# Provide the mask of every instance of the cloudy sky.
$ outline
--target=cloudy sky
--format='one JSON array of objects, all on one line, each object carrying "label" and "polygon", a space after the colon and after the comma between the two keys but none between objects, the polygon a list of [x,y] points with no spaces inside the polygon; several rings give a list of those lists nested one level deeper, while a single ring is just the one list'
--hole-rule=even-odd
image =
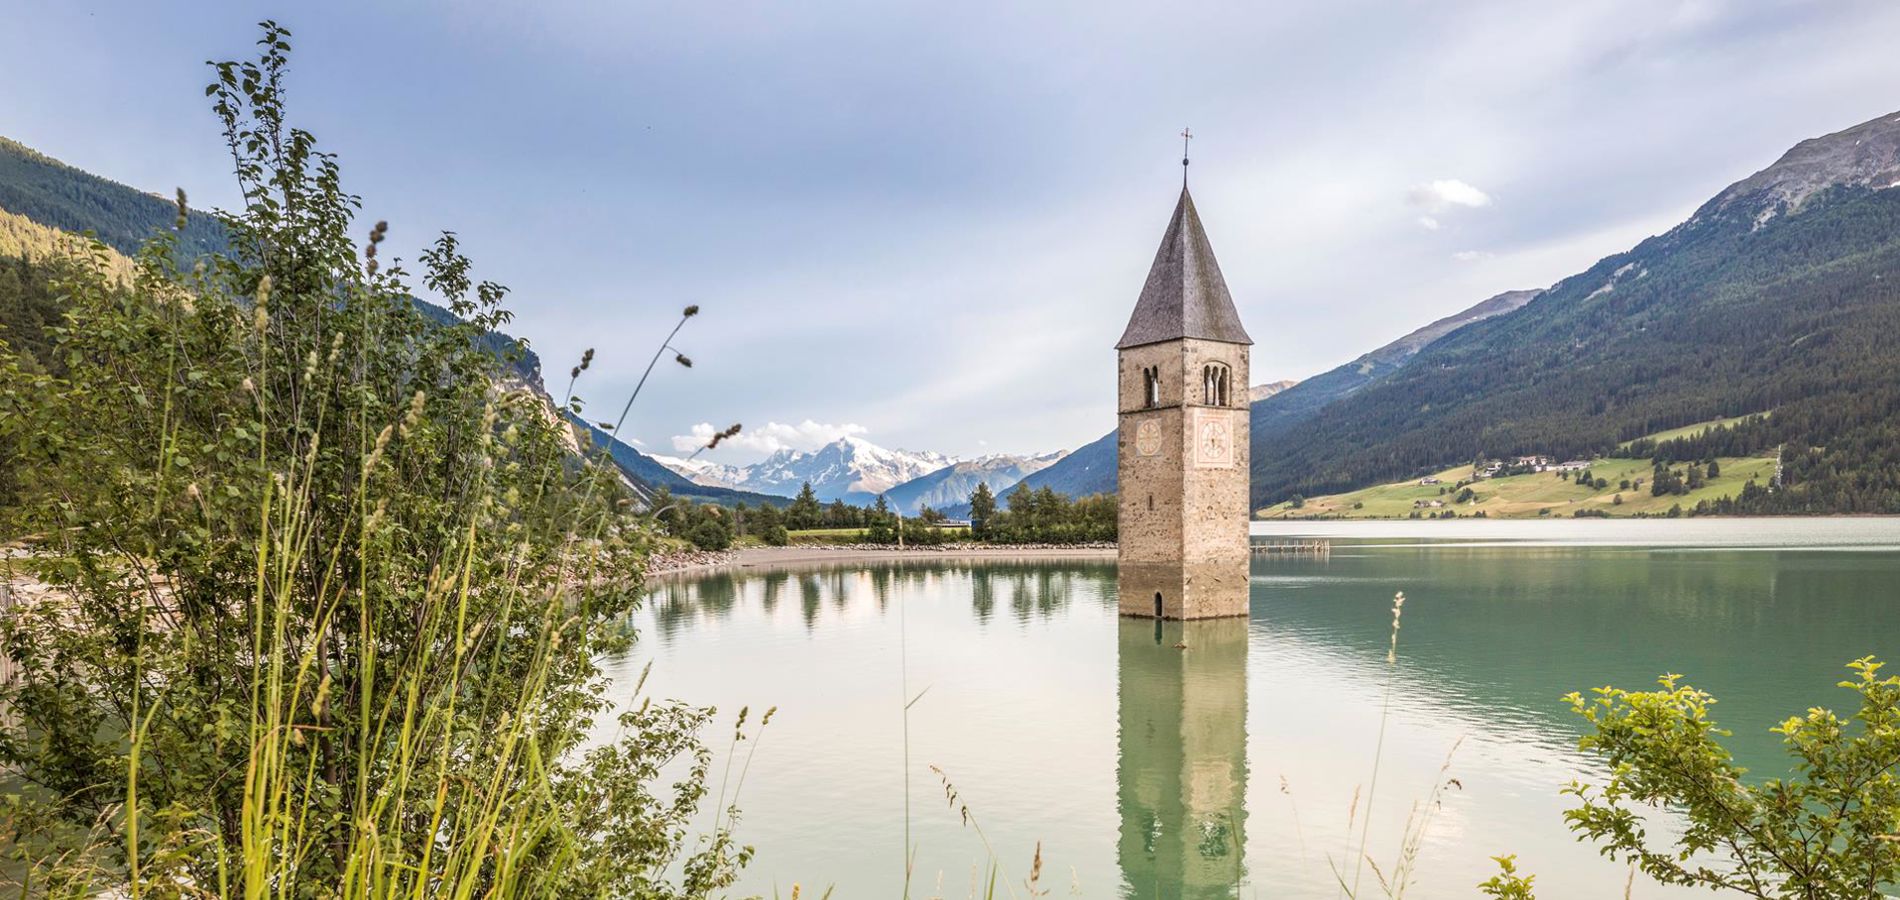
[{"label": "cloudy sky", "polygon": [[1900,109],[1900,3],[1607,0],[1568,4],[1359,2],[1240,3],[964,2],[661,3],[561,0],[534,3],[0,2],[0,132],[91,171],[153,191],[184,185],[199,204],[229,205],[235,196],[202,93],[206,60],[247,54],[257,20],[272,15],[293,29],[292,116],[342,156],[347,182],[408,257],[439,229],[457,230],[484,276],[512,286],[517,331],[562,373],[590,346],[599,352],[584,393],[600,416],[617,409],[684,304],[703,307],[676,342],[697,365],[657,369],[629,429],[649,449],[667,451],[732,422],[746,423],[746,439],[713,455],[731,463],[853,432],[882,444],[963,454],[1072,448],[1112,426],[1113,349],[1179,189],[1180,129],[1194,128],[1192,186],[1231,289],[1254,339],[1254,381],[1307,377],[1501,290],[1544,286],[1675,222],[1726,184],[1766,165],[1793,143]]}]

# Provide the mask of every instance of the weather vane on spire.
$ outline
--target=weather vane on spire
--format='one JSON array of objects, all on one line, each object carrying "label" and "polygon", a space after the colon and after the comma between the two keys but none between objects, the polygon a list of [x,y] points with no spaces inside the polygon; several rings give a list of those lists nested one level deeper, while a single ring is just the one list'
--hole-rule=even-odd
[{"label": "weather vane on spire", "polygon": [[1189,165],[1188,148],[1188,143],[1193,136],[1190,129],[1185,127],[1181,134],[1183,141],[1183,156],[1182,160],[1183,170],[1183,184],[1185,189],[1187,181],[1187,166]]}]

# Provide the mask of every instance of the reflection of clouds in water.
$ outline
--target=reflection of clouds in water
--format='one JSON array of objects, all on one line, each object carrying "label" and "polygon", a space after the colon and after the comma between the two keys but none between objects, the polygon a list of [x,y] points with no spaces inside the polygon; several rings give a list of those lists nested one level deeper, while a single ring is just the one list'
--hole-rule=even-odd
[{"label": "reflection of clouds in water", "polygon": [[[1750,716],[1798,712],[1837,681],[1846,648],[1900,643],[1900,617],[1887,616],[1900,558],[1860,553],[1671,552],[1455,546],[1440,549],[1382,548],[1318,560],[1257,560],[1244,662],[1244,751],[1212,752],[1174,779],[1179,797],[1217,797],[1222,760],[1245,764],[1242,896],[1321,896],[1338,891],[1327,865],[1359,845],[1347,836],[1347,804],[1368,785],[1384,699],[1391,593],[1403,587],[1408,598],[1367,852],[1389,870],[1412,804],[1428,795],[1451,744],[1464,738],[1449,771],[1465,788],[1448,792],[1426,835],[1414,897],[1469,897],[1496,853],[1516,853],[1547,896],[1620,896],[1625,872],[1574,841],[1563,825],[1561,785],[1593,770],[1573,747],[1577,728],[1557,697],[1601,683],[1644,688],[1660,670],[1681,669],[1718,696],[1745,766],[1780,750]],[[746,790],[744,838],[762,850],[742,889],[768,892],[774,877],[839,881],[841,895],[887,895],[888,837],[900,824],[899,618],[907,618],[911,689],[930,688],[912,716],[913,761],[945,764],[973,800],[1000,852],[1043,844],[1049,872],[1075,866],[1086,895],[1112,893],[1122,874],[1120,830],[1143,837],[1137,852],[1157,853],[1178,837],[1182,862],[1205,859],[1228,820],[1183,812],[1171,829],[1167,812],[1121,818],[1121,683],[1113,565],[1000,565],[926,562],[733,573],[729,587],[655,583],[652,602],[635,617],[644,641],[664,618],[673,637],[640,645],[614,672],[655,661],[655,693],[729,708],[775,702],[782,710]],[[959,879],[984,852],[957,820],[917,813],[923,871]],[[1190,642],[1158,662],[1211,661]],[[1186,699],[1175,701],[1184,734],[1196,720]],[[1220,728],[1200,728],[1203,750]]]}]

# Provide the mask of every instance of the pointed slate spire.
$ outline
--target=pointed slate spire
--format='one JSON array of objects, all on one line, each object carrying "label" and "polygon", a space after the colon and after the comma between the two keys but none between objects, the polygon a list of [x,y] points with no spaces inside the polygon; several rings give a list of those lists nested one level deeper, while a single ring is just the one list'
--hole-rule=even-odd
[{"label": "pointed slate spire", "polygon": [[1161,243],[1125,333],[1116,346],[1118,350],[1165,341],[1190,338],[1251,345],[1251,340],[1241,323],[1188,190],[1184,186],[1175,212]]}]

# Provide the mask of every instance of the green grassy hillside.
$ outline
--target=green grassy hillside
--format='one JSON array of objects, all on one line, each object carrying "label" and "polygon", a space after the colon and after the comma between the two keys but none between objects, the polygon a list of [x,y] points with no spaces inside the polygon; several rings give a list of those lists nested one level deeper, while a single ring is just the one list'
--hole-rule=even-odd
[{"label": "green grassy hillside", "polygon": [[[1355,491],[1306,499],[1300,509],[1286,502],[1259,510],[1259,517],[1270,519],[1322,517],[1365,518],[1408,518],[1415,510],[1425,516],[1451,511],[1462,517],[1481,513],[1492,518],[1573,517],[1579,509],[1616,516],[1663,515],[1679,504],[1686,513],[1702,501],[1736,497],[1750,480],[1766,485],[1774,473],[1776,461],[1771,457],[1718,458],[1720,475],[1686,494],[1650,495],[1651,462],[1645,459],[1603,459],[1594,461],[1588,473],[1609,483],[1605,489],[1582,485],[1546,472],[1480,480],[1470,485],[1474,497],[1457,503],[1458,483],[1472,478],[1472,465],[1457,466],[1434,474],[1441,484],[1423,485],[1416,480],[1380,485]],[[1418,502],[1443,501],[1443,508],[1418,508]],[[1621,488],[1621,482],[1643,480],[1641,487]]]},{"label": "green grassy hillside", "polygon": [[[1284,502],[1257,510],[1259,518],[1275,519],[1325,517],[1358,518],[1409,518],[1416,512],[1422,517],[1454,513],[1460,517],[1481,514],[1493,518],[1573,517],[1577,514],[1622,516],[1665,515],[1676,505],[1688,513],[1698,504],[1736,498],[1750,481],[1765,488],[1776,474],[1776,458],[1770,455],[1715,457],[1719,474],[1685,493],[1651,494],[1653,463],[1650,458],[1596,458],[1586,473],[1570,473],[1568,478],[1549,471],[1474,480],[1473,465],[1453,466],[1420,478],[1383,484],[1352,491]],[[1638,439],[1658,444],[1709,438],[1748,420],[1733,416],[1666,430]],[[1686,471],[1686,463],[1676,463],[1674,469]],[[1587,485],[1576,477],[1580,474],[1589,476]]]},{"label": "green grassy hillside", "polygon": [[[1609,453],[1621,442],[1695,422],[1772,408],[1776,415],[1737,427],[1754,451],[1784,446],[1784,490],[1750,497],[1736,512],[1787,513],[1900,512],[1900,385],[1892,376],[1900,357],[1900,190],[1851,168],[1826,174],[1839,180],[1791,204],[1756,183],[1777,184],[1779,164],[1713,198],[1684,224],[1566,279],[1515,312],[1465,326],[1423,349],[1411,363],[1328,405],[1323,413],[1284,429],[1254,432],[1252,484],[1255,507],[1413,478],[1476,458],[1540,453],[1564,459]],[[1803,153],[1840,144],[1855,147],[1854,159],[1900,152],[1900,128],[1883,119],[1802,144]],[[1806,187],[1814,174],[1805,168],[1789,176]]]},{"label": "green grassy hillside", "polygon": [[[1720,418],[1665,430],[1643,437],[1645,439],[1659,443],[1675,440],[1702,436],[1717,428],[1733,428],[1748,420],[1749,414]],[[1623,442],[1618,446],[1627,447],[1639,439]]]},{"label": "green grassy hillside", "polygon": [[1754,231],[1744,222],[1707,222],[1611,258],[1514,314],[1472,325],[1427,348],[1410,367],[1329,407],[1328,412],[1253,447],[1255,503],[1326,494],[1443,469],[1459,459],[1537,453],[1569,458],[1610,451],[1617,443],[1677,425],[1773,407],[1778,414],[1759,426],[1776,432],[1775,441],[1830,450],[1859,434],[1881,451],[1842,454],[1793,474],[1796,493],[1814,492],[1818,508],[1762,511],[1900,511],[1900,473],[1879,464],[1897,443],[1893,415],[1900,396],[1891,375],[1900,345],[1900,191],[1849,191]]}]

